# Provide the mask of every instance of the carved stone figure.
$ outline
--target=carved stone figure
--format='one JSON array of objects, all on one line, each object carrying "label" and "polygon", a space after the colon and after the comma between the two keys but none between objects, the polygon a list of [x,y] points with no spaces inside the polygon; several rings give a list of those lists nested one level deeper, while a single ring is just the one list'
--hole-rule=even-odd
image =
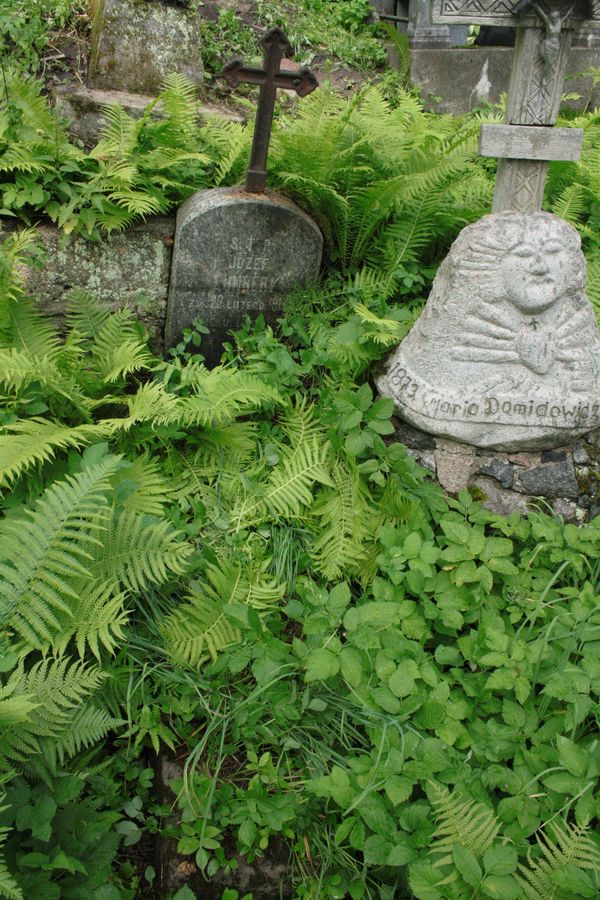
[{"label": "carved stone figure", "polygon": [[586,270],[578,233],[564,221],[546,212],[524,214],[511,211],[489,215],[462,231],[439,269],[426,308],[406,339],[388,359],[384,374],[377,380],[380,393],[395,400],[401,417],[425,431],[479,446],[508,450],[548,448],[567,444],[571,439],[600,425],[600,337],[591,306],[584,293]]}]

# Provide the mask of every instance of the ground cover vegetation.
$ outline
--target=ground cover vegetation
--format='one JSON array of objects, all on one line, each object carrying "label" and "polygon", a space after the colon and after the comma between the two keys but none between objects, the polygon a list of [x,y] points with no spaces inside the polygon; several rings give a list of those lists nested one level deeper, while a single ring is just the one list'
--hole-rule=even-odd
[{"label": "ground cover vegetation", "polygon": [[[283,846],[289,863],[288,895],[299,898],[597,897],[600,879],[599,612],[598,520],[579,528],[537,510],[525,519],[488,514],[469,493],[447,499],[391,436],[391,402],[377,398],[370,379],[381,357],[403,337],[420,308],[438,263],[458,230],[490,209],[494,163],[476,159],[477,115],[460,119],[427,115],[412,90],[396,89],[368,88],[348,101],[323,88],[276,122],[270,165],[272,185],[290,194],[318,219],[326,238],[325,276],[315,288],[288,296],[278,331],[250,321],[233,337],[217,370],[203,368],[201,323],[164,359],[149,351],[142,328],[127,311],[109,312],[82,291],[72,292],[65,329],[59,331],[24,294],[21,266],[41,259],[31,232],[9,234],[0,252],[0,470],[3,516],[0,526],[0,615],[1,895],[11,898],[164,898],[148,848],[158,834],[172,838],[208,879]],[[88,155],[70,141],[36,86],[5,68],[0,130],[1,212],[31,222],[42,215],[91,238],[177,204],[199,187],[238,182],[248,157],[249,129],[219,121],[198,130],[190,90],[180,78],[170,78],[157,104],[136,122],[114,106],[99,144]],[[598,302],[600,118],[590,113],[567,119],[586,129],[582,161],[553,166],[545,203],[580,229],[590,268],[590,294]],[[181,776],[165,799],[153,772],[159,751],[181,762]],[[177,900],[195,896],[184,886]]]}]

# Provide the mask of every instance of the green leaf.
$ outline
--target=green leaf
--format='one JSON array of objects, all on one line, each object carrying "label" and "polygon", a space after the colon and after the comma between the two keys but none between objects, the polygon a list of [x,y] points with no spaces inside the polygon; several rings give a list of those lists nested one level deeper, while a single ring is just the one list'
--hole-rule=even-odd
[{"label": "green leaf", "polygon": [[199,846],[199,839],[195,836],[184,836],[178,841],[177,848],[177,852],[183,855],[195,853]]},{"label": "green leaf", "polygon": [[552,873],[552,880],[561,891],[561,895],[565,897],[582,897],[586,898],[597,897],[597,891],[589,875],[576,866],[571,864],[567,864]]},{"label": "green leaf", "polygon": [[47,795],[43,795],[37,800],[33,806],[29,806],[21,807],[18,811],[16,820],[18,829],[22,831],[26,830],[30,830],[33,837],[45,842],[49,841],[52,835],[52,831],[51,822],[57,810],[57,806],[53,798]]},{"label": "green leaf", "polygon": [[418,557],[422,544],[422,538],[418,532],[412,532],[406,539],[403,546],[403,550],[404,556],[408,559],[412,559]]},{"label": "green leaf", "polygon": [[523,728],[526,721],[526,714],[523,708],[518,704],[508,699],[503,699],[502,714],[505,722],[512,727],[519,729]]},{"label": "green leaf", "polygon": [[475,855],[472,851],[460,845],[456,845],[453,849],[453,858],[456,866],[461,875],[468,884],[473,887],[477,887],[481,882],[483,875],[481,868]]},{"label": "green leaf", "polygon": [[484,550],[481,555],[482,560],[487,560],[493,557],[498,557],[511,556],[513,551],[513,544],[510,539],[493,536],[486,538]]},{"label": "green leaf", "polygon": [[340,667],[339,657],[331,651],[325,648],[319,648],[310,652],[307,658],[307,663],[305,679],[309,682],[324,680],[337,674]]},{"label": "green leaf", "polygon": [[391,849],[391,845],[387,839],[380,835],[372,835],[365,841],[364,850],[364,860],[367,865],[383,865],[387,862]]},{"label": "green leaf", "polygon": [[357,649],[349,646],[344,646],[341,651],[339,656],[341,673],[343,677],[350,686],[355,688],[359,686],[364,677],[361,653]]},{"label": "green leaf", "polygon": [[582,781],[573,775],[566,773],[554,773],[542,779],[545,786],[551,790],[572,796],[577,795],[583,786]]},{"label": "green leaf", "polygon": [[509,876],[489,875],[482,883],[481,887],[486,897],[496,898],[496,900],[519,900],[522,896],[521,891],[515,880]]},{"label": "green leaf", "polygon": [[385,781],[384,789],[387,796],[394,806],[404,802],[411,796],[413,788],[413,780],[406,776],[400,775],[392,775]]},{"label": "green leaf", "polygon": [[386,864],[392,866],[406,866],[415,859],[416,852],[411,846],[398,844],[393,846],[386,861]]},{"label": "green leaf", "polygon": [[184,885],[173,895],[173,900],[197,900],[197,898],[193,891],[186,885]]},{"label": "green leaf", "polygon": [[357,821],[354,816],[349,816],[344,819],[338,827],[335,833],[335,843],[339,846],[345,842]]},{"label": "green leaf", "polygon": [[574,776],[582,777],[586,773],[588,766],[588,753],[584,748],[579,746],[566,737],[558,735],[557,738],[558,756],[560,764],[565,768]]},{"label": "green leaf", "polygon": [[388,687],[396,697],[402,698],[410,695],[415,690],[415,678],[419,676],[418,668],[413,660],[403,660],[398,666],[395,672],[388,678]]},{"label": "green leaf", "polygon": [[379,686],[371,691],[372,698],[375,703],[387,712],[393,715],[397,715],[401,709],[401,702],[389,689],[383,686]]},{"label": "green leaf", "polygon": [[451,520],[442,520],[440,524],[448,540],[453,543],[463,545],[467,545],[471,534],[471,530],[466,524]]},{"label": "green leaf", "polygon": [[509,560],[505,557],[491,557],[487,562],[487,566],[491,571],[506,575],[515,575],[519,573],[518,568]]},{"label": "green leaf", "polygon": [[516,849],[511,846],[498,844],[491,847],[484,853],[483,862],[486,874],[503,876],[510,874],[516,870],[518,859],[518,855]]},{"label": "green leaf", "polygon": [[420,861],[411,865],[409,869],[409,883],[413,893],[419,900],[445,900],[447,893],[442,893],[445,889],[443,886],[439,891],[436,886],[443,884],[443,875],[429,863],[424,861]]},{"label": "green leaf", "polygon": [[257,833],[257,828],[255,824],[251,819],[247,818],[241,824],[238,832],[238,836],[241,843],[247,847],[252,847]]},{"label": "green leaf", "polygon": [[481,565],[478,569],[479,580],[482,587],[486,593],[491,593],[493,586],[493,576],[489,568],[485,565]]}]

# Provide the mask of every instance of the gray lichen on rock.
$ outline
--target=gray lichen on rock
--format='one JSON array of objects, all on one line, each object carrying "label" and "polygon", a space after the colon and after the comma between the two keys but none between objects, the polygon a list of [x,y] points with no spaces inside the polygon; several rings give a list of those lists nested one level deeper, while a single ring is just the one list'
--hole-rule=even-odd
[{"label": "gray lichen on rock", "polygon": [[201,56],[200,16],[196,8],[170,5],[152,0],[100,0],[93,18],[89,78],[94,87],[151,95],[158,93],[164,77],[173,72],[180,72],[200,88],[203,81],[203,72]]}]

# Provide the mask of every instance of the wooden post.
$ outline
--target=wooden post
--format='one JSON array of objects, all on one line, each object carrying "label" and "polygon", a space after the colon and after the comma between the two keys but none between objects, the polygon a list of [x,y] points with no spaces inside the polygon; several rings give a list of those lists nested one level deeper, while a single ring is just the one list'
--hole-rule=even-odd
[{"label": "wooden post", "polygon": [[[561,129],[562,134],[553,136],[561,98],[572,37],[572,28],[584,21],[600,21],[600,2],[584,0],[434,0],[433,23],[452,24],[511,25],[518,27],[507,100],[505,126],[481,126],[480,151],[484,156],[500,155],[492,211],[514,210],[522,212],[533,212],[541,209],[548,163],[551,159],[577,159],[582,135],[581,129]],[[523,138],[516,138],[515,129],[523,130]],[[542,136],[541,129],[548,132],[548,138]],[[490,127],[497,133],[491,138]],[[565,137],[565,131],[573,134]]]}]

